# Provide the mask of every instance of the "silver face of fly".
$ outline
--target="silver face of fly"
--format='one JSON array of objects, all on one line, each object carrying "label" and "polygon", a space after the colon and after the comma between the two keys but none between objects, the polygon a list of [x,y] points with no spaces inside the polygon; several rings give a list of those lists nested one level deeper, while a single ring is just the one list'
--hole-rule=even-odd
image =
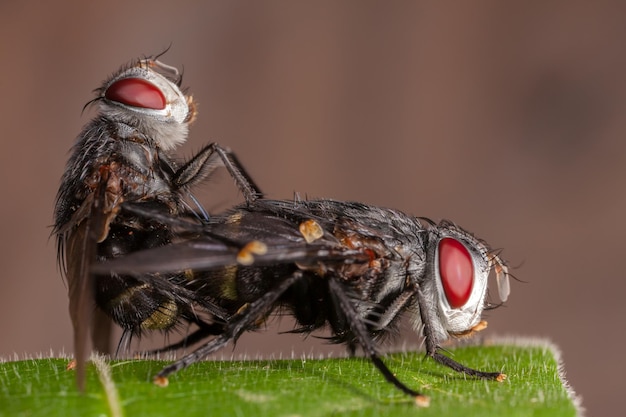
[{"label": "silver face of fly", "polygon": [[200,299],[178,284],[181,278],[180,274],[130,276],[114,273],[94,274],[90,267],[98,260],[116,258],[139,250],[168,245],[176,236],[170,225],[148,217],[138,216],[127,210],[131,206],[148,207],[154,212],[174,218],[193,217],[205,220],[208,216],[189,190],[207,178],[219,166],[225,167],[238,182],[246,185],[242,190],[248,197],[260,194],[234,156],[216,144],[208,144],[188,161],[178,165],[170,151],[187,139],[188,127],[196,113],[192,98],[180,89],[181,76],[177,70],[155,59],[141,59],[123,68],[103,83],[92,103],[99,103],[99,113],[82,131],[72,149],[56,199],[53,232],[56,236],[60,268],[67,278],[69,293],[69,308],[74,330],[74,346],[79,386],[83,383],[84,367],[90,336],[95,349],[109,352],[110,320],[122,327],[124,336],[119,348],[128,350],[131,338],[149,330],[166,330],[189,321],[210,330],[211,323],[204,323],[192,309],[192,302],[196,311],[206,310],[209,315],[220,318],[226,314],[208,301]]},{"label": "silver face of fly", "polygon": [[426,275],[431,277],[423,283],[426,293],[433,294],[433,306],[439,319],[434,326],[434,332],[440,340],[444,340],[449,336],[464,336],[481,329],[487,324],[480,320],[484,309],[490,271],[495,270],[501,303],[507,300],[508,294],[503,292],[504,287],[508,288],[508,269],[501,259],[487,247],[485,243],[451,223],[445,221],[433,228],[433,235],[430,239],[428,259],[429,259]]},{"label": "silver face of fly", "polygon": [[184,94],[180,87],[181,76],[177,69],[156,60],[145,59],[119,72],[109,80],[98,90],[100,107],[102,112],[117,120],[136,127],[148,136],[154,139],[161,149],[168,151],[183,143],[187,137],[189,123],[193,121],[196,112],[192,97]]}]

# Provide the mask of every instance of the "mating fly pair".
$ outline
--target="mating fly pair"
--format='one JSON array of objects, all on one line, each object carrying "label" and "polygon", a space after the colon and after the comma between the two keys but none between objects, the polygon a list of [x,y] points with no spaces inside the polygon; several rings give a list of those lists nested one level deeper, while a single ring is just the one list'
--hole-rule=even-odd
[{"label": "mating fly pair", "polygon": [[[149,330],[168,330],[179,324],[195,324],[198,329],[165,350],[203,341],[196,350],[163,369],[154,379],[163,383],[166,377],[233,342],[245,331],[256,329],[277,308],[294,316],[298,327],[293,332],[309,333],[328,326],[331,342],[344,344],[353,352],[359,346],[388,381],[406,393],[424,401],[425,397],[399,381],[379,357],[378,340],[397,332],[400,317],[405,313],[425,340],[427,354],[443,365],[475,377],[504,380],[505,374],[471,369],[440,353],[440,343],[451,337],[465,336],[486,327],[480,316],[486,306],[488,273],[494,268],[501,302],[506,301],[509,291],[507,266],[488,245],[452,223],[412,217],[394,210],[334,200],[288,201],[265,200],[233,155],[212,144],[179,167],[166,152],[183,140],[194,111],[191,100],[180,91],[178,72],[155,60],[143,60],[112,77],[97,91],[102,113],[83,132],[68,165],[58,197],[55,224],[61,258],[64,254],[70,291],[70,310],[74,325],[77,362],[84,360],[93,304],[124,329],[123,346],[133,336]],[[220,164],[227,167],[247,202],[221,215],[208,216],[195,202],[189,188],[204,180]]]}]

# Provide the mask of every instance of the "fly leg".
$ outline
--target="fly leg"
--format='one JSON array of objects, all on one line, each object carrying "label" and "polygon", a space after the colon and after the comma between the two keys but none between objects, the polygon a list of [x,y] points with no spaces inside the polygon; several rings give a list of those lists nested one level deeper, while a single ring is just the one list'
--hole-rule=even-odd
[{"label": "fly leg", "polygon": [[331,277],[329,280],[329,288],[333,296],[335,296],[341,310],[344,314],[352,332],[366,354],[376,367],[383,375],[387,381],[391,383],[405,393],[415,398],[417,402],[428,404],[428,398],[422,394],[408,387],[398,379],[384,363],[378,354],[374,343],[365,324],[356,311],[349,297],[340,283],[336,278]]},{"label": "fly leg", "polygon": [[163,384],[167,376],[203,359],[210,354],[224,347],[231,341],[236,341],[243,332],[250,329],[258,319],[268,312],[284,292],[303,277],[302,272],[296,271],[273,289],[264,294],[262,297],[250,304],[232,317],[225,325],[223,334],[218,336],[196,350],[164,368],[156,375],[154,379],[157,384]]},{"label": "fly leg", "polygon": [[230,150],[226,149],[215,143],[206,146],[175,172],[173,182],[176,187],[181,188],[191,186],[200,182],[212,174],[216,168],[222,166],[226,168],[238,187],[242,193],[247,203],[251,203],[263,195],[234,154]]},{"label": "fly leg", "polygon": [[209,324],[201,321],[193,322],[200,327],[200,328],[187,335],[181,340],[161,348],[156,349],[145,352],[148,355],[153,355],[172,351],[190,346],[210,336],[219,335],[224,332],[224,323],[218,322]]},{"label": "fly leg", "polygon": [[423,325],[426,348],[427,355],[431,357],[437,362],[454,370],[468,375],[486,379],[501,381],[506,379],[506,375],[499,372],[487,372],[474,369],[463,365],[447,356],[439,352],[440,346],[439,347],[431,325],[433,320],[428,309],[423,293],[418,288],[417,297],[421,319]]}]

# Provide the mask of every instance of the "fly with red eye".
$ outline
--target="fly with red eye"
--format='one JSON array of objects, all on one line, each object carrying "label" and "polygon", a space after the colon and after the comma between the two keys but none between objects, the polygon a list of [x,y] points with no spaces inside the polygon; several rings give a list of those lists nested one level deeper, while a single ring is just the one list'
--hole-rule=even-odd
[{"label": "fly with red eye", "polygon": [[156,248],[137,252],[94,266],[96,272],[138,275],[155,272],[172,273],[184,271],[187,275],[186,287],[199,297],[209,299],[226,312],[227,319],[220,334],[212,334],[201,328],[189,334],[179,342],[158,350],[164,351],[203,341],[197,349],[162,369],[155,377],[155,383],[164,384],[168,375],[178,371],[237,340],[244,331],[256,331],[274,311],[292,314],[297,324],[293,332],[307,334],[323,328],[330,328],[329,342],[346,344],[351,353],[360,348],[389,382],[421,404],[427,404],[428,398],[401,382],[380,357],[377,341],[388,335],[397,335],[401,317],[406,316],[425,339],[426,353],[436,361],[454,370],[474,377],[502,381],[507,377],[499,371],[487,372],[468,367],[443,354],[439,346],[447,339],[467,335],[486,327],[481,315],[486,305],[487,282],[490,270],[494,270],[501,300],[508,298],[508,274],[506,264],[482,241],[450,222],[435,223],[425,218],[416,218],[394,210],[359,203],[328,200],[288,201],[259,198],[202,222],[176,219],[136,207],[127,208],[138,216],[155,218],[187,232],[188,238]]},{"label": "fly with red eye", "polygon": [[53,232],[56,236],[59,266],[68,283],[70,315],[74,331],[74,347],[78,384],[82,389],[84,382],[84,363],[88,355],[90,340],[93,348],[105,353],[111,352],[111,322],[120,326],[124,332],[117,351],[128,352],[131,339],[149,331],[165,331],[191,322],[209,332],[219,332],[222,328],[200,318],[203,312],[212,319],[227,318],[227,312],[206,298],[200,298],[178,283],[184,278],[179,274],[129,276],[121,274],[94,274],[90,267],[98,261],[126,255],[139,250],[164,246],[177,238],[177,233],[170,225],[151,218],[138,216],[125,210],[129,206],[149,207],[151,211],[175,218],[193,217],[204,221],[208,216],[189,189],[208,179],[216,168],[224,166],[251,199],[261,194],[233,155],[216,144],[207,145],[189,160],[181,164],[177,163],[171,151],[186,140],[189,126],[195,116],[195,106],[192,98],[181,90],[179,70],[154,59],[149,58],[136,61],[121,69],[96,90],[97,98],[89,102],[99,105],[99,113],[81,132],[73,148],[62,178],[55,205]]}]

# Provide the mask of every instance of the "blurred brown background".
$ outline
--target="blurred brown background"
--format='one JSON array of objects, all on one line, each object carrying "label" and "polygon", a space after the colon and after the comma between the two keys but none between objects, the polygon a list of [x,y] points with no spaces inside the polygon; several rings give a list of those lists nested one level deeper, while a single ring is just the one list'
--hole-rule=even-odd
[{"label": "blurred brown background", "polygon": [[[162,60],[185,69],[185,81],[200,104],[200,115],[191,132],[191,141],[180,153],[185,156],[211,140],[233,148],[269,197],[290,198],[295,190],[307,196],[360,201],[397,208],[416,215],[452,219],[503,250],[517,277],[528,283],[513,282],[510,303],[489,314],[489,334],[549,337],[562,348],[567,375],[591,415],[616,415],[623,405],[624,375],[625,259],[626,167],[626,7],[623,3],[581,2],[422,2],[254,2],[64,2],[3,1],[0,5],[1,216],[0,356],[72,349],[65,286],[56,268],[54,241],[49,239],[53,203],[68,151],[80,129],[95,113],[81,110],[101,81],[128,60],[172,47]],[[313,340],[303,341],[270,333],[243,337],[235,352],[319,352]],[[208,205],[211,210],[223,203],[221,193]]]}]

